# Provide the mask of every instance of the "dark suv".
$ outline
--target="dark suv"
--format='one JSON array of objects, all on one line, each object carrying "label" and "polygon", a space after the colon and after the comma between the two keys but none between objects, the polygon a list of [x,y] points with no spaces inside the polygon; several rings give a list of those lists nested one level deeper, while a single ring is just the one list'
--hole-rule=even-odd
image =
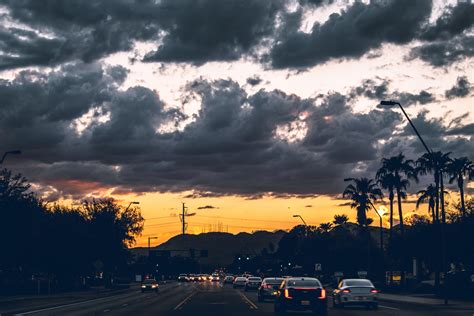
[{"label": "dark suv", "polygon": [[281,284],[275,299],[274,308],[276,314],[283,315],[288,311],[302,311],[311,310],[316,315],[327,315],[327,303],[326,292],[319,280],[315,278],[302,277],[300,278],[293,277],[284,280]]}]

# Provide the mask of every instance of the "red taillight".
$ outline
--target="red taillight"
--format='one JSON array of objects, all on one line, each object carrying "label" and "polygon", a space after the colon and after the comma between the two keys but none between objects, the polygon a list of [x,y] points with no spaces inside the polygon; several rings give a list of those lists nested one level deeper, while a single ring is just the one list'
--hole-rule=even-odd
[{"label": "red taillight", "polygon": [[345,289],[340,292],[347,294],[351,292],[349,289]]},{"label": "red taillight", "polygon": [[284,297],[288,299],[291,299],[294,298],[289,295],[289,289],[285,289],[284,292]]},{"label": "red taillight", "polygon": [[319,299],[326,299],[326,290],[323,288],[322,287],[320,294]]},{"label": "red taillight", "polygon": [[268,284],[267,283],[264,287],[268,289],[272,289],[273,288],[272,285]]},{"label": "red taillight", "polygon": [[373,288],[370,292],[375,294],[379,292],[378,290],[374,289]]}]

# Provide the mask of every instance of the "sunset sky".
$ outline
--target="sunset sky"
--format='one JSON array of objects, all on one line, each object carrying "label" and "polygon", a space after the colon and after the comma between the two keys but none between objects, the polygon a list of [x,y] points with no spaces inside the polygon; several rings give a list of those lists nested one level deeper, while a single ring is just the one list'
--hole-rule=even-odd
[{"label": "sunset sky", "polygon": [[[32,188],[47,201],[65,203],[93,197],[114,197],[124,205],[138,200],[145,219],[145,229],[137,244],[144,247],[148,236],[157,236],[160,243],[180,233],[179,213],[183,201],[195,216],[189,218],[189,234],[219,229],[235,233],[242,231],[288,229],[300,222],[291,215],[300,213],[310,225],[330,221],[335,214],[346,214],[355,220],[355,213],[341,196],[347,177],[374,176],[382,158],[401,153],[414,160],[424,151],[399,110],[378,106],[381,98],[401,101],[431,148],[474,159],[474,89],[474,5],[471,1],[413,0],[346,1],[302,0],[130,0],[50,1],[45,5],[33,0],[0,0],[0,152],[21,148],[23,155],[10,158],[4,166],[24,175],[34,184]],[[430,183],[432,177],[423,177],[409,188],[411,195],[403,209],[408,216],[415,208],[413,194]],[[456,201],[457,197],[454,191],[449,199]],[[472,182],[466,193],[473,193]],[[426,204],[418,212],[426,212]]]}]

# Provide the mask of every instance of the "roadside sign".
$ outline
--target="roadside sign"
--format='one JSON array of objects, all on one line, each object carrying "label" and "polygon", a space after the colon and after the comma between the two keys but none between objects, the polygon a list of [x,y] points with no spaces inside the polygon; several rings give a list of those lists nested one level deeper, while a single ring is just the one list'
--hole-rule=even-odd
[{"label": "roadside sign", "polygon": [[357,273],[359,278],[366,278],[367,276],[367,271],[358,271]]},{"label": "roadside sign", "polygon": [[322,264],[320,263],[316,263],[315,266],[315,271],[322,271]]}]

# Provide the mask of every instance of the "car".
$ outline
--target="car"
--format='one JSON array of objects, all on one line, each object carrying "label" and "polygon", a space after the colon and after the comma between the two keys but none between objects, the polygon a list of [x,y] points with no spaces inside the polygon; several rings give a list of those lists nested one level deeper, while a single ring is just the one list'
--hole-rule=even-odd
[{"label": "car", "polygon": [[326,291],[318,279],[309,277],[291,277],[293,278],[284,279],[281,284],[275,297],[274,306],[275,315],[285,315],[289,311],[312,311],[315,315],[322,316],[327,315],[327,302]]},{"label": "car", "polygon": [[214,273],[213,275],[212,273],[211,280],[213,282],[218,282],[220,279],[219,275]]},{"label": "car", "polygon": [[245,286],[245,291],[253,290],[257,290],[260,286],[262,282],[262,279],[259,277],[248,277]]},{"label": "car", "polygon": [[186,282],[187,280],[188,279],[186,274],[180,274],[178,277],[178,282]]},{"label": "car", "polygon": [[158,282],[154,279],[145,279],[141,285],[141,290],[142,294],[144,292],[151,291],[158,292],[159,290],[159,286]]},{"label": "car", "polygon": [[262,302],[266,299],[274,299],[274,298],[278,292],[278,290],[284,278],[274,277],[270,277],[268,278],[264,278],[258,290],[258,302]]},{"label": "car", "polygon": [[233,282],[233,288],[245,287],[247,280],[247,278],[243,277],[236,277]]},{"label": "car", "polygon": [[225,277],[223,283],[226,284],[232,284],[234,280],[234,277],[229,275]]},{"label": "car", "polygon": [[339,284],[337,288],[333,292],[333,305],[335,308],[339,307],[343,307],[351,305],[361,305],[367,308],[371,308],[378,309],[378,295],[379,291],[375,287],[370,280],[366,279],[343,279]]}]

